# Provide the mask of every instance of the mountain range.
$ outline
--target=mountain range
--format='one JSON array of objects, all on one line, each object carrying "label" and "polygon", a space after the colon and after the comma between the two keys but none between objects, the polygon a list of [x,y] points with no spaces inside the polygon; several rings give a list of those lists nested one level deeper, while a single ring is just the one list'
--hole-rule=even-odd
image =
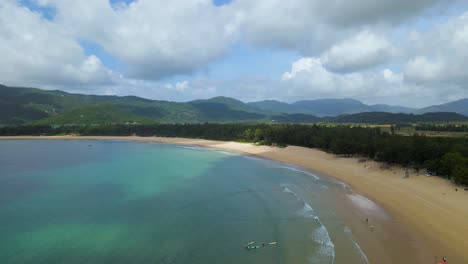
[{"label": "mountain range", "polygon": [[196,100],[188,102],[172,102],[146,99],[134,96],[107,96],[74,94],[56,90],[51,91],[34,88],[11,87],[0,85],[0,125],[37,124],[104,124],[127,123],[156,123],[231,122],[250,121],[293,122],[378,123],[429,122],[452,121],[468,121],[468,98],[444,104],[418,109],[399,106],[385,105],[368,105],[353,99],[331,99],[305,100],[292,103],[288,103],[272,100],[246,103],[229,97],[216,97],[204,100]]},{"label": "mountain range", "polygon": [[319,99],[315,100],[304,100],[295,102],[291,104],[274,100],[270,100],[248,103],[248,104],[264,111],[275,113],[288,113],[286,114],[300,113],[309,114],[321,117],[326,116],[336,116],[346,114],[351,114],[365,112],[378,112],[401,113],[412,113],[417,111],[417,109],[400,106],[384,105],[386,104],[367,105],[355,99]]}]

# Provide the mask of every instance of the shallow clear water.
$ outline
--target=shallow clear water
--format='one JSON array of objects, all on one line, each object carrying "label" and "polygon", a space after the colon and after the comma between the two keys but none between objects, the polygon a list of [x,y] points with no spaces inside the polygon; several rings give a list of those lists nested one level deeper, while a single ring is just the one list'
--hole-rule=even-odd
[{"label": "shallow clear water", "polygon": [[[355,243],[349,230],[336,212],[335,207],[337,194],[343,194],[342,185],[311,174],[291,166],[262,159],[221,151],[183,146],[117,141],[55,140],[1,140],[0,145],[0,263],[240,263],[366,263],[365,259]],[[253,240],[256,245],[276,241],[276,245],[269,245],[248,251],[243,246]]]}]

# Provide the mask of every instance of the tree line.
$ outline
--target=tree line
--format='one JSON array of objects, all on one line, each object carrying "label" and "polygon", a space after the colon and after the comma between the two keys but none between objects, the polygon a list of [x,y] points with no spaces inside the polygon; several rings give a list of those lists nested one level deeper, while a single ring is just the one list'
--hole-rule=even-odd
[{"label": "tree line", "polygon": [[0,136],[77,134],[85,136],[130,136],[128,135],[196,138],[216,140],[227,140],[258,143],[256,144],[281,146],[292,145],[313,148],[318,148],[331,153],[350,156],[357,155],[384,162],[419,168],[427,168],[430,172],[452,180],[460,184],[468,185],[468,138],[434,138],[416,134],[412,136],[401,136],[383,131],[379,128],[340,126],[305,125],[293,124],[245,124],[231,123],[225,124],[211,123],[203,124],[168,124],[146,125],[105,125],[59,126],[37,125],[0,127]]},{"label": "tree line", "polygon": [[464,124],[446,124],[442,125],[430,124],[419,124],[414,128],[418,131],[432,131],[451,132],[468,132],[468,125]]}]

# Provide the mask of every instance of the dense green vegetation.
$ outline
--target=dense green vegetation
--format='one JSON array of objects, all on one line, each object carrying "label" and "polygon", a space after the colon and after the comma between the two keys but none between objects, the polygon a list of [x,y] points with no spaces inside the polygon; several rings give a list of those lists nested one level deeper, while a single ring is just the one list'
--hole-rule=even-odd
[{"label": "dense green vegetation", "polygon": [[[337,123],[398,124],[402,123],[463,121],[468,121],[468,117],[456,113],[428,113],[420,115],[404,114],[396,114],[384,112],[368,112],[369,111],[410,111],[406,108],[384,105],[366,105],[358,101],[350,99],[331,99],[300,101],[291,104],[274,101],[265,101],[250,103],[245,103],[235,99],[224,97],[217,97],[205,100],[198,100],[182,103],[152,100],[131,96],[120,97],[116,96],[104,96],[73,94],[60,91],[48,91],[32,88],[23,88],[9,87],[0,85],[0,125],[43,124],[59,125],[98,124],[114,124],[137,123],[141,124],[156,123],[189,123],[212,122],[269,122],[300,123],[328,122]],[[362,112],[368,111],[364,113],[323,117],[318,116]],[[457,103],[459,109],[465,109]]]},{"label": "dense green vegetation", "polygon": [[468,125],[466,124],[419,124],[415,127],[417,131],[431,131],[450,132],[468,132]]},{"label": "dense green vegetation", "polygon": [[312,115],[302,114],[284,114],[280,115],[275,115],[271,116],[272,122],[289,123],[311,123],[322,122],[323,120],[322,118],[316,117]]},{"label": "dense green vegetation", "polygon": [[380,128],[372,128],[341,126],[300,125],[286,124],[206,124],[198,124],[118,125],[100,125],[62,126],[54,127],[46,125],[26,126],[12,126],[0,128],[0,135],[48,135],[69,134],[73,133],[83,135],[105,135],[126,136],[130,135],[147,136],[163,136],[242,141],[270,145],[294,145],[321,149],[339,155],[357,155],[374,159],[379,161],[417,167],[427,167],[429,171],[450,179],[461,184],[468,184],[468,138],[434,138],[417,135],[409,136],[401,136],[386,132],[382,132]]},{"label": "dense green vegetation", "polygon": [[[76,124],[113,124],[138,123],[153,123],[153,121],[145,112],[146,108],[140,107],[118,107],[109,103],[103,103],[101,104],[93,105],[83,108],[73,109],[61,115],[58,115],[37,121],[36,124],[54,124],[61,125],[73,123]],[[156,109],[150,109],[147,114],[157,115],[160,111]]]},{"label": "dense green vegetation", "polygon": [[299,113],[320,116],[336,116],[346,114],[351,114],[363,112],[370,112],[381,111],[392,113],[410,113],[416,111],[415,109],[405,107],[380,104],[376,105],[367,105],[357,100],[351,99],[319,99],[315,100],[304,100],[293,103],[286,103],[273,100],[268,100],[248,103],[251,105],[259,109],[272,113],[281,113],[292,114]]},{"label": "dense green vegetation", "polygon": [[[155,122],[174,123],[183,123],[213,121],[219,122],[257,120],[264,120],[266,116],[259,111],[255,112],[250,106],[234,99],[222,97],[218,97],[208,100],[200,100],[184,103],[150,100],[133,96],[124,96],[126,97],[72,94],[61,91],[48,91],[32,88],[22,88],[0,86],[0,125],[12,125],[37,123],[42,124],[67,125],[74,124],[102,124],[101,120],[105,119],[107,124],[142,123]],[[116,114],[106,113],[113,110]]]},{"label": "dense green vegetation", "polygon": [[444,112],[426,113],[420,115],[408,114],[397,114],[382,112],[367,112],[363,113],[359,113],[351,115],[345,115],[334,117],[329,118],[325,118],[326,121],[337,123],[357,123],[380,124],[409,124],[423,122],[463,122],[468,121],[468,117],[460,114],[448,112]]}]

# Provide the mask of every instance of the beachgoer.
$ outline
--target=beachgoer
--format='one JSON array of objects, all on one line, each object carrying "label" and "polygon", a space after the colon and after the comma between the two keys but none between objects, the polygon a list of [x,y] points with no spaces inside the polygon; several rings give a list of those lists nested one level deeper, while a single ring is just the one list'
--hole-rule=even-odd
[{"label": "beachgoer", "polygon": [[373,231],[374,227],[372,224],[370,227],[371,231]]}]

